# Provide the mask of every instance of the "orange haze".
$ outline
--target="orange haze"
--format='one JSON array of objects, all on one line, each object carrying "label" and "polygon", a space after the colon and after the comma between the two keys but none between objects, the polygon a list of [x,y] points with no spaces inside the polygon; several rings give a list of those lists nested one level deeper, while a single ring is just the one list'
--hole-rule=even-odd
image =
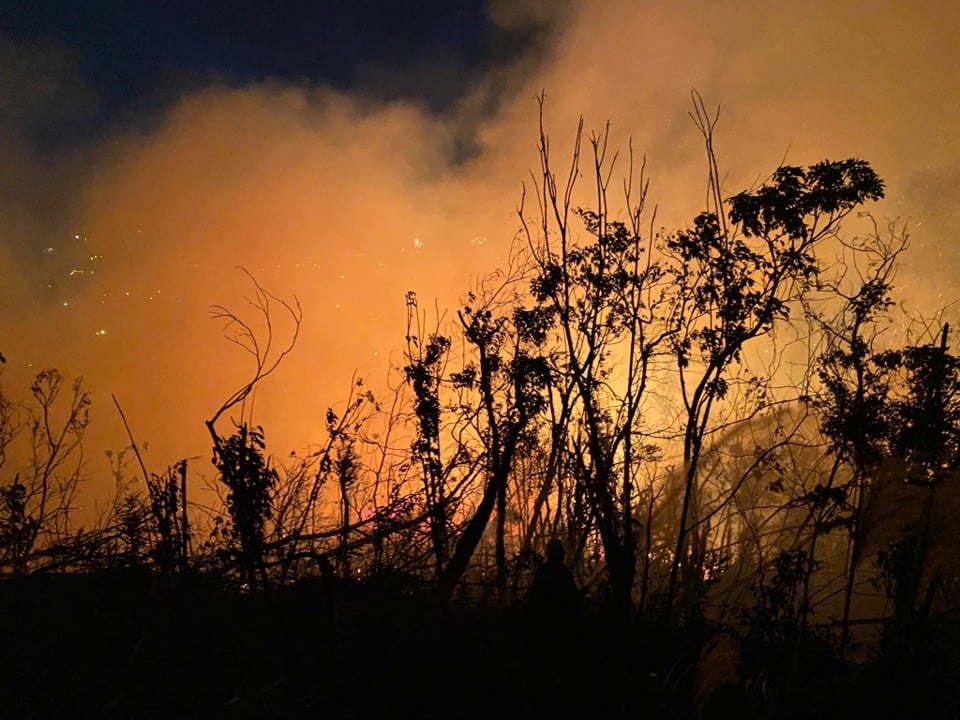
[{"label": "orange haze", "polygon": [[[0,212],[13,220],[0,244],[0,311],[6,392],[21,395],[32,372],[51,365],[84,378],[95,394],[89,472],[101,477],[107,466],[102,451],[127,443],[110,395],[117,395],[139,440],[149,441],[148,464],[156,471],[184,456],[209,456],[203,421],[249,376],[250,359],[224,339],[208,308],[219,303],[241,312],[251,287],[235,266],[244,266],[272,293],[302,302],[304,324],[295,352],[256,397],[256,419],[266,427],[269,448],[280,455],[319,440],[324,409],[343,400],[354,370],[378,386],[404,340],[404,291],[416,290],[424,306],[450,308],[473,277],[499,267],[516,232],[520,185],[536,165],[536,93],[547,90],[546,116],[557,162],[566,160],[579,113],[589,130],[611,119],[614,141],[645,151],[661,224],[682,225],[701,207],[705,166],[699,137],[687,115],[692,87],[723,108],[717,137],[719,156],[731,193],[761,180],[782,160],[798,164],[854,156],[869,160],[888,185],[888,200],[874,209],[878,215],[911,218],[913,246],[899,283],[913,307],[934,309],[958,296],[960,169],[960,7],[952,2],[642,2],[611,0],[556,19],[548,51],[521,63],[512,74],[488,77],[466,89],[457,109],[441,117],[404,103],[381,104],[324,88],[268,83],[237,89],[214,84],[183,96],[145,132],[121,131],[82,152],[40,161],[18,147],[13,129],[0,143],[2,187],[25,186],[30,212],[16,206],[9,191]],[[548,17],[550,3],[495,3],[492,8],[504,22]],[[17,82],[9,64],[0,70],[4,85]],[[29,254],[24,246],[54,250]]]}]

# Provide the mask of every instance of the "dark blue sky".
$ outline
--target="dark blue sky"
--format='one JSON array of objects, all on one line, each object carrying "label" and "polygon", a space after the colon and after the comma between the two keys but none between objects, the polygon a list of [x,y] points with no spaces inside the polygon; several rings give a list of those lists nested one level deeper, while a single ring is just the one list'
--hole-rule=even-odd
[{"label": "dark blue sky", "polygon": [[189,88],[215,80],[233,85],[273,79],[338,87],[380,98],[411,97],[440,112],[469,86],[470,79],[494,67],[507,65],[537,45],[536,30],[506,30],[489,20],[482,0],[231,0],[227,3],[197,0],[1,0],[0,5],[0,40],[46,48],[70,58],[78,78],[96,98],[95,110],[62,114],[55,123],[32,129],[41,144],[58,143],[150,115]]}]

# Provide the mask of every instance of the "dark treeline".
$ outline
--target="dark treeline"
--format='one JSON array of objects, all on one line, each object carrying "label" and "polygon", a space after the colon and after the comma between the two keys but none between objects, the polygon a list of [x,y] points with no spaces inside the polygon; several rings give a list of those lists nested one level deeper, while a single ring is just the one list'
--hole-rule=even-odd
[{"label": "dark treeline", "polygon": [[[685,717],[730,712],[747,717],[956,715],[960,592],[960,364],[944,314],[904,318],[895,291],[895,271],[909,241],[901,223],[878,224],[864,212],[885,193],[882,180],[859,158],[779,167],[758,187],[726,195],[713,146],[717,119],[695,94],[692,117],[705,143],[707,204],[687,229],[658,228],[642,159],[609,148],[609,131],[578,132],[564,168],[558,169],[541,121],[538,168],[521,197],[518,234],[507,266],[478,281],[452,316],[430,317],[409,292],[403,358],[390,393],[376,395],[356,379],[344,408],[326,411],[326,436],[310,453],[275,459],[246,401],[294,348],[303,318],[299,306],[253,283],[252,320],[217,306],[228,339],[255,358],[255,372],[207,420],[219,508],[197,502],[196,472],[184,461],[157,475],[146,468],[131,427],[128,447],[112,456],[117,490],[97,522],[82,528],[71,519],[81,481],[89,393],[50,370],[37,375],[28,405],[0,397],[0,561],[6,631],[19,641],[4,645],[12,684],[55,681],[62,686],[27,695],[19,711],[57,714],[75,702],[130,717],[149,705],[184,715],[302,716],[354,700],[357,713],[421,706],[431,715],[452,713],[482,693],[491,713],[535,714],[548,703],[613,716]],[[539,623],[525,600],[552,540],[582,596],[570,612]],[[80,668],[89,652],[106,672]],[[295,330],[288,338],[274,331],[280,318]],[[904,688],[912,688],[909,706],[894,702]],[[48,681],[28,680],[48,665]]]}]

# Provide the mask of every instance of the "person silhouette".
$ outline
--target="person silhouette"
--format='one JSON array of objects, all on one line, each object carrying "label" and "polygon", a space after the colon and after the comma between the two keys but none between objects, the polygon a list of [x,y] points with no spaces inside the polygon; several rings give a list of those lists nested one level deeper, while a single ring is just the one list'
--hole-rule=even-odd
[{"label": "person silhouette", "polygon": [[558,539],[553,539],[548,542],[546,549],[546,560],[536,571],[527,599],[528,610],[532,616],[539,619],[554,620],[571,619],[580,608],[581,594],[570,570],[565,563],[565,550],[562,542]]},{"label": "person silhouette", "polygon": [[579,686],[577,669],[583,656],[580,650],[579,612],[581,604],[581,594],[570,570],[564,562],[565,554],[563,543],[557,539],[551,539],[546,546],[546,558],[536,571],[523,608],[527,621],[522,654],[531,667],[542,666],[546,669],[529,699],[531,712],[537,715],[566,713],[568,703],[572,700],[571,690]]}]

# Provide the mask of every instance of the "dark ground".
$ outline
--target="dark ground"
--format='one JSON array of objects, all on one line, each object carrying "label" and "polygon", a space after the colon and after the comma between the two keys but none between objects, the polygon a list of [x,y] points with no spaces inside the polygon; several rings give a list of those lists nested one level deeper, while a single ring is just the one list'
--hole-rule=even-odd
[{"label": "dark ground", "polygon": [[[40,576],[0,582],[0,716],[7,718],[351,718],[572,717],[599,718],[691,718],[696,656],[706,632],[608,622],[600,614],[588,614],[572,624],[543,626],[520,612],[447,606],[369,586],[337,584],[335,591],[318,581],[267,593],[242,595],[199,586],[174,591],[158,589],[151,582],[103,576]],[[924,685],[930,673],[888,663],[852,668],[831,661],[828,655],[806,660],[802,672],[784,673],[783,657],[760,653],[750,662],[751,690],[735,694],[728,717],[960,718],[948,679]]]}]

